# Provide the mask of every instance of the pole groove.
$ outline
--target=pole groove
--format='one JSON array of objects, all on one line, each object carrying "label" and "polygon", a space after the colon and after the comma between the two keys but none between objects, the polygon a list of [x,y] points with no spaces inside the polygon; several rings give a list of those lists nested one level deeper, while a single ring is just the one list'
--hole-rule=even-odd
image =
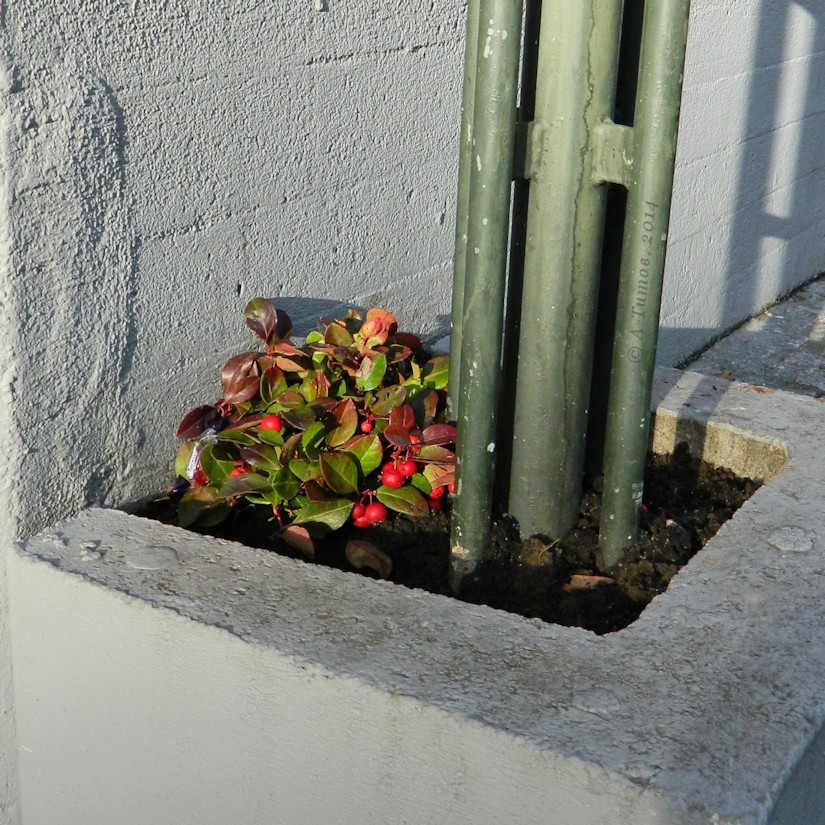
[{"label": "pole groove", "polygon": [[521,38],[522,0],[481,0],[479,33],[476,54],[476,74],[469,193],[459,374],[456,499],[453,507],[450,582],[456,591],[464,577],[475,569],[488,545],[496,449],[496,429],[501,373],[503,319],[512,173],[516,127],[516,111]]},{"label": "pole groove", "polygon": [[670,209],[690,0],[660,0],[646,3],[643,26],[638,88],[634,122],[634,164],[627,205],[605,440],[605,472],[599,542],[604,566],[615,571],[620,563],[623,551],[637,541],[650,420],[650,407]]},{"label": "pole groove", "polygon": [[591,178],[594,130],[613,115],[623,0],[543,0],[534,131],[543,136],[543,148],[530,187],[509,503],[509,512],[517,519],[523,539],[533,535],[560,539],[574,524],[580,504],[606,194],[606,185]]},{"label": "pole groove", "polygon": [[447,399],[448,415],[451,420],[457,419],[457,415],[461,368],[461,349],[463,326],[463,312],[468,233],[468,218],[470,198],[470,181],[472,165],[477,59],[481,0],[469,0],[467,9],[463,88],[456,215],[455,243],[450,335],[450,380]]}]

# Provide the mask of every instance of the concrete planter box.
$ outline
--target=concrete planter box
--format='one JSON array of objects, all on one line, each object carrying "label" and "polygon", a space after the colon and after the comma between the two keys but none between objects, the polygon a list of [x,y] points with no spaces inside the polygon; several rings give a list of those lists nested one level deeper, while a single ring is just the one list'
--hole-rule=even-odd
[{"label": "concrete planter box", "polygon": [[825,821],[825,518],[823,490],[825,403],[669,369],[658,372],[654,449],[665,452],[683,439],[712,462],[770,479],[629,629],[603,637],[297,562],[111,511],[90,510],[15,548],[7,561],[23,825],[130,823],[470,823],[658,823],[813,823]]}]

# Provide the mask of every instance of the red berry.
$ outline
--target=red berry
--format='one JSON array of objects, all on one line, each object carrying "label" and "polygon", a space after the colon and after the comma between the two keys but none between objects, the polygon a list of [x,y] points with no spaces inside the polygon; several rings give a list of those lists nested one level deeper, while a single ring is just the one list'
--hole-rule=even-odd
[{"label": "red berry", "polygon": [[410,443],[414,445],[416,445],[420,443],[421,439],[419,435],[415,433],[411,433],[409,436]]},{"label": "red berry", "polygon": [[440,498],[433,498],[432,496],[428,498],[428,502],[431,510],[442,510],[442,503]]},{"label": "red berry", "polygon": [[280,432],[284,426],[280,416],[272,414],[270,415],[264,416],[260,423],[261,430]]},{"label": "red berry", "polygon": [[248,474],[252,472],[252,468],[246,465],[241,465],[236,467],[230,472],[230,477],[237,477],[243,475]]},{"label": "red berry", "polygon": [[360,427],[361,432],[367,434],[371,432],[373,428],[373,424],[371,420],[365,420],[361,422]]},{"label": "red berry", "polygon": [[373,502],[367,506],[365,516],[368,521],[373,524],[377,524],[385,520],[387,516],[387,509],[381,502]]},{"label": "red berry", "polygon": [[447,488],[450,494],[455,494],[455,482],[450,482]]},{"label": "red berry", "polygon": [[366,512],[366,507],[361,503],[356,503],[352,510],[352,519],[356,520],[364,517]]},{"label": "red berry", "polygon": [[371,526],[372,522],[371,522],[365,517],[361,517],[354,520],[354,526],[361,528],[365,528]]},{"label": "red berry", "polygon": [[399,462],[397,468],[398,472],[403,476],[408,478],[414,475],[417,471],[417,467],[416,462],[410,459],[406,459],[406,460]]},{"label": "red berry", "polygon": [[446,491],[446,487],[440,486],[432,489],[429,495],[430,499],[438,499],[442,498]]},{"label": "red berry", "polygon": [[209,479],[208,478],[200,466],[198,466],[195,471],[192,478],[192,486],[203,486],[209,483]]},{"label": "red berry", "polygon": [[390,467],[390,468],[385,469],[382,475],[382,481],[385,486],[395,489],[400,488],[404,483],[405,479],[398,471]]}]

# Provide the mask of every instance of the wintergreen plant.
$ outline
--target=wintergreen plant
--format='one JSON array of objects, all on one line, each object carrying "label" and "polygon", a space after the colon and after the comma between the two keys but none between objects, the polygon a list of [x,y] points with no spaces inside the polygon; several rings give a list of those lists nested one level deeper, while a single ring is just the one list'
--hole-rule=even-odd
[{"label": "wintergreen plant", "polygon": [[[314,549],[313,539],[345,525],[351,519],[359,528],[382,522],[389,510],[415,517],[441,507],[441,497],[454,480],[456,428],[445,422],[448,357],[423,358],[422,340],[411,334],[397,331],[397,318],[383,309],[371,308],[364,318],[352,309],[343,319],[323,319],[301,348],[290,343],[292,325],[289,316],[265,298],[255,298],[245,308],[247,326],[265,343],[265,352],[245,352],[228,360],[221,374],[223,396],[213,404],[193,408],[183,419],[176,435],[184,441],[177,455],[174,493],[179,496],[179,524],[209,527],[221,522],[240,506],[249,504],[270,507],[284,539],[311,555]],[[352,562],[377,567],[363,547],[348,554]]]}]

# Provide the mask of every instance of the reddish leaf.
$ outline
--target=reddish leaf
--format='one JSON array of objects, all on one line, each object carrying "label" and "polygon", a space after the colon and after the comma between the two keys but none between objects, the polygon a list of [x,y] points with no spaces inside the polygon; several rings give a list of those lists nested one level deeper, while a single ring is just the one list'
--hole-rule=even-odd
[{"label": "reddish leaf", "polygon": [[230,387],[247,378],[249,375],[258,373],[257,364],[258,353],[252,352],[245,352],[231,358],[225,365],[222,371],[221,380],[222,386],[228,391]]},{"label": "reddish leaf", "polygon": [[210,423],[217,420],[219,416],[215,407],[209,405],[205,405],[196,408],[190,411],[186,414],[181,422],[177,431],[177,438],[185,440],[191,440],[200,436]]},{"label": "reddish leaf", "polygon": [[281,414],[282,419],[295,429],[304,430],[312,424],[316,419],[316,413],[314,409],[309,406],[303,406],[285,410]]},{"label": "reddish leaf", "polygon": [[299,447],[303,434],[298,432],[289,437],[284,443],[281,449],[280,458],[281,464],[285,466],[295,457],[295,454]]},{"label": "reddish leaf", "polygon": [[415,456],[415,460],[445,465],[455,464],[456,460],[455,454],[451,451],[444,447],[438,446],[424,446],[419,449]]},{"label": "reddish leaf", "polygon": [[316,370],[312,377],[312,381],[315,392],[316,399],[321,398],[328,397],[330,393],[330,383],[328,378],[324,372],[320,370]]},{"label": "reddish leaf", "polygon": [[315,555],[315,545],[307,529],[298,525],[293,524],[283,528],[278,535],[289,545],[297,549],[307,557],[313,560]]},{"label": "reddish leaf", "polygon": [[306,402],[304,398],[296,390],[289,390],[282,393],[276,399],[277,403],[288,409],[304,406]]},{"label": "reddish leaf", "polygon": [[424,345],[420,338],[410,333],[401,332],[397,332],[390,337],[387,343],[391,345],[395,344],[399,344],[409,349],[414,352],[419,350]]},{"label": "reddish leaf", "polygon": [[333,421],[327,425],[326,444],[332,447],[337,447],[352,438],[356,431],[358,424],[358,415],[353,399],[346,399],[338,404],[332,411]]},{"label": "reddish leaf", "polygon": [[407,431],[416,425],[414,410],[410,404],[404,404],[390,411],[389,418],[390,425],[395,425]]},{"label": "reddish leaf", "polygon": [[254,399],[259,395],[260,383],[258,376],[251,375],[231,383],[225,390],[224,401],[231,404],[240,404]]},{"label": "reddish leaf", "polygon": [[451,444],[456,442],[457,434],[457,429],[453,425],[443,424],[435,424],[426,428],[422,434],[422,443],[428,445]]},{"label": "reddish leaf", "polygon": [[270,347],[280,341],[289,337],[292,331],[292,324],[288,315],[281,310],[277,309],[271,301],[261,297],[257,297],[248,303],[245,309],[246,321],[248,327]]},{"label": "reddish leaf", "polygon": [[396,424],[389,424],[383,431],[383,436],[391,443],[397,446],[405,449],[411,447],[412,443],[410,439],[410,430]]},{"label": "reddish leaf", "polygon": [[357,569],[367,567],[373,570],[383,579],[388,579],[392,571],[392,563],[390,558],[371,543],[363,540],[354,539],[347,542],[345,549],[345,554],[350,564]]}]

